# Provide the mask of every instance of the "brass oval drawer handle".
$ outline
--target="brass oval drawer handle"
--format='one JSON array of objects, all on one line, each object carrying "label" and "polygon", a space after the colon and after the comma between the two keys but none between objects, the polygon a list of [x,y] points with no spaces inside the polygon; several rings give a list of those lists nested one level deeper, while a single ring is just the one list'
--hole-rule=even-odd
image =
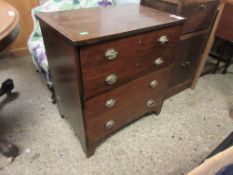
[{"label": "brass oval drawer handle", "polygon": [[113,120],[109,120],[111,121],[106,122],[105,127],[108,129],[110,129],[114,127],[115,123],[115,121]]},{"label": "brass oval drawer handle", "polygon": [[167,44],[165,43],[169,42],[169,38],[165,35],[161,36],[158,40],[158,42],[162,45]]},{"label": "brass oval drawer handle", "polygon": [[156,103],[155,105],[155,100],[151,99],[147,101],[146,106],[150,108],[155,107]]},{"label": "brass oval drawer handle", "polygon": [[118,78],[115,74],[111,74],[107,76],[105,80],[106,84],[111,85],[115,84],[117,82]]},{"label": "brass oval drawer handle", "polygon": [[111,48],[113,49],[107,49],[109,50],[105,51],[105,58],[110,61],[116,59],[118,55],[118,53],[115,49]]},{"label": "brass oval drawer handle", "polygon": [[159,57],[154,60],[154,64],[158,66],[164,63],[164,59],[161,57]]},{"label": "brass oval drawer handle", "polygon": [[207,5],[205,4],[201,4],[201,9],[206,9],[207,7]]},{"label": "brass oval drawer handle", "polygon": [[156,80],[152,80],[150,83],[150,87],[152,88],[156,88],[158,85],[158,81]]},{"label": "brass oval drawer handle", "polygon": [[105,106],[107,108],[111,108],[116,104],[116,100],[112,99],[110,99],[106,101]]}]

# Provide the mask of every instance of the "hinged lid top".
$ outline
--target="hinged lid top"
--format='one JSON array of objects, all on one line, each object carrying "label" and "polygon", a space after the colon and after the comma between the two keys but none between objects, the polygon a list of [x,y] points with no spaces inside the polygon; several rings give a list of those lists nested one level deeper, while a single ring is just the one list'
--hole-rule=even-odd
[{"label": "hinged lid top", "polygon": [[105,40],[127,36],[140,33],[151,30],[173,25],[178,23],[182,23],[184,19],[168,13],[164,12],[140,5],[134,4],[126,4],[113,7],[103,8],[94,8],[73,10],[69,11],[57,12],[53,12],[41,13],[37,14],[37,17],[49,25],[55,30],[62,34],[65,37],[77,45],[81,45],[100,42]]}]

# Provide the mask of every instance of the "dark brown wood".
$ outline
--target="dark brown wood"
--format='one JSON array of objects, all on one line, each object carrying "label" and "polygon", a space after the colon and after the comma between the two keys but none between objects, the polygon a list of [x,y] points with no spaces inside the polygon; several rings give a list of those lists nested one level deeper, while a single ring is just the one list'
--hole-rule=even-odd
[{"label": "dark brown wood", "polygon": [[[97,8],[81,9],[68,11],[58,12],[44,13],[40,13],[36,15],[40,20],[50,24],[51,27],[73,43],[77,45],[92,44],[102,41],[111,40],[145,32],[150,31],[164,27],[171,26],[177,24],[181,24],[183,20],[177,19],[170,17],[168,13],[135,4],[128,4],[126,5],[119,5],[116,9],[115,7],[103,8]],[[81,34],[84,32],[89,32],[85,34]]]},{"label": "dark brown wood", "polygon": [[178,4],[181,4],[181,2],[175,1],[172,3],[173,2],[169,2],[162,0],[164,1],[160,0],[141,0],[141,4],[149,7],[157,9],[168,12],[174,14],[178,14],[177,12]]},{"label": "dark brown wood", "polygon": [[[137,77],[159,69],[165,67],[171,63],[174,59],[173,52],[176,47],[177,40],[179,39],[179,34],[181,30],[181,24],[174,27],[170,27],[165,29],[147,33],[127,38],[97,45],[89,46],[81,49],[81,59],[83,74],[84,91],[84,95],[85,99],[92,97],[107,90],[109,90],[121,85],[136,78]],[[115,60],[109,61],[104,56],[105,51],[112,48],[118,51],[118,56]],[[116,74],[118,78],[117,84],[112,85],[106,85],[105,78],[112,73]],[[169,38],[169,42],[163,45],[159,44],[158,39],[165,34]],[[160,65],[153,64],[154,60],[162,56],[164,63]],[[100,65],[98,67],[95,65]],[[166,52],[163,50],[166,49]]]},{"label": "dark brown wood", "polygon": [[[114,131],[120,128],[129,122],[143,115],[148,112],[155,112],[161,105],[163,101],[169,80],[171,69],[171,65],[163,69],[147,75],[141,78],[126,84],[109,92],[105,93],[85,102],[85,120],[87,128],[87,136],[90,143],[95,143],[99,140],[104,138],[110,134]],[[105,103],[110,99],[117,100],[114,106],[109,109],[105,107]],[[113,120],[116,122],[112,129],[106,129],[105,125],[109,120]],[[147,107],[146,102],[151,99],[154,99],[156,104],[151,108]],[[154,80],[158,80],[158,86],[154,88],[150,88],[150,82]]]},{"label": "dark brown wood", "polygon": [[[78,10],[66,12],[58,12],[38,15],[41,27],[53,80],[57,100],[60,113],[63,116],[69,121],[79,137],[87,157],[92,156],[96,147],[102,140],[139,117],[152,112],[160,113],[167,90],[174,58],[173,55],[177,45],[182,26],[183,19],[173,19],[169,14],[165,13],[138,5],[126,5],[112,8],[98,9],[100,8]],[[118,83],[110,88],[105,82],[105,77],[114,72],[118,77]],[[104,55],[105,51],[113,48],[117,50],[119,56],[114,60],[106,60]],[[105,105],[106,101],[111,98],[115,98],[116,104],[110,109],[106,109]],[[162,36],[167,36],[169,41],[164,44],[158,44],[158,39]],[[110,120],[115,120],[115,125],[110,129],[106,129],[105,124]],[[156,67],[154,60],[158,57],[163,57],[164,62]],[[80,31],[91,31],[91,34],[82,38],[78,35]],[[159,84],[154,88],[150,88],[150,81],[157,80]],[[150,108],[147,107],[147,101],[152,99],[156,104]],[[95,17],[90,19],[90,16]]]},{"label": "dark brown wood", "polygon": [[172,88],[183,82],[187,80],[192,80],[195,74],[198,65],[200,60],[201,55],[203,51],[203,50],[199,49],[202,48],[205,43],[206,39],[206,35],[204,34],[205,35],[201,35],[189,38],[184,40],[180,40],[178,44],[177,53],[176,51],[175,65],[173,69],[173,72],[175,72],[175,75],[171,77],[170,83],[169,84],[169,88]]},{"label": "dark brown wood", "polygon": [[184,6],[181,15],[187,18],[187,20],[184,25],[182,33],[184,34],[208,28],[212,22],[214,20],[218,5],[218,0],[206,2],[203,0],[203,2],[201,3],[192,3],[184,4]]},{"label": "dark brown wood", "polygon": [[167,99],[187,89],[190,88],[190,87],[192,83],[192,79],[187,79],[189,80],[186,80],[183,82],[179,84],[178,84],[175,86],[169,88],[166,95],[166,99]]},{"label": "dark brown wood", "polygon": [[209,29],[204,29],[206,30],[202,30],[195,32],[193,32],[188,34],[182,35],[180,36],[180,40],[184,40],[194,37],[202,35],[206,35],[206,37],[209,33]]},{"label": "dark brown wood", "polygon": [[186,17],[187,19],[184,24],[182,32],[182,34],[186,34],[192,32],[194,32],[208,28],[214,19],[217,11],[218,4],[219,4],[218,0],[207,0],[209,1],[203,0],[194,0],[174,1],[156,0],[142,0],[142,4],[150,7],[166,11],[167,12],[172,13]]},{"label": "dark brown wood", "polygon": [[162,10],[179,15],[183,16],[187,18],[182,29],[182,33],[177,51],[175,57],[175,64],[172,73],[172,75],[167,96],[167,98],[180,92],[190,87],[192,81],[197,71],[197,67],[200,63],[201,56],[202,52],[205,47],[206,43],[206,39],[208,38],[212,23],[216,15],[217,9],[219,2],[218,0],[141,0],[141,4],[154,8]]},{"label": "dark brown wood", "polygon": [[74,129],[75,133],[79,138],[85,152],[88,154],[86,139],[84,128],[85,128],[82,112],[83,107],[82,104],[82,94],[81,73],[79,60],[78,54],[75,47],[74,47],[68,42],[59,35],[53,31],[51,27],[42,21],[39,22],[41,27],[47,54],[54,85],[54,88],[56,96],[59,111],[61,116],[65,117]]},{"label": "dark brown wood", "polygon": [[227,4],[226,4],[223,10],[223,12],[219,22],[218,27],[216,31],[216,36],[225,40],[232,41],[233,41],[233,31],[232,33],[233,29],[233,5]]}]

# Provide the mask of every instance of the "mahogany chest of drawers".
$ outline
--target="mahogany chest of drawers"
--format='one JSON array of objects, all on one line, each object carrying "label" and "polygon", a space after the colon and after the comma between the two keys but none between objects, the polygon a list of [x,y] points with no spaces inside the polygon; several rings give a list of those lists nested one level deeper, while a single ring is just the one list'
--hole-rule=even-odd
[{"label": "mahogany chest of drawers", "polygon": [[103,139],[129,123],[148,113],[160,113],[168,86],[172,68],[174,61],[174,54],[181,31],[184,19],[164,12],[140,5],[132,4],[128,4],[109,8],[94,8],[60,12],[44,13],[37,14],[41,27],[49,63],[54,82],[54,86],[60,114],[68,120],[78,135],[87,156],[93,155],[96,147]]},{"label": "mahogany chest of drawers", "polygon": [[172,74],[177,76],[172,76],[169,84],[169,88],[167,92],[167,97],[174,95],[190,87],[197,71],[197,69],[201,60],[201,56],[204,50],[212,25],[211,25],[216,15],[217,9],[219,2],[218,0],[141,0],[141,4],[149,7],[161,10],[178,15],[186,17],[187,20],[184,23],[182,30],[182,34],[179,40],[177,50],[175,54],[175,63],[172,72]]}]

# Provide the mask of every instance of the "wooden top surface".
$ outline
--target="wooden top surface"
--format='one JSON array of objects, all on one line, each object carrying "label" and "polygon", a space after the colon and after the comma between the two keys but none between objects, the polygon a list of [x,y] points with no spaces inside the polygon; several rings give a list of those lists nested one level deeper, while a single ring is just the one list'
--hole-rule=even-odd
[{"label": "wooden top surface", "polygon": [[5,2],[0,0],[0,40],[2,40],[4,38],[18,25],[19,21],[19,15],[17,11],[14,7],[9,4]]},{"label": "wooden top surface", "polygon": [[136,34],[160,28],[173,25],[178,23],[182,23],[184,19],[178,19],[174,17],[170,17],[170,14],[157,10],[147,7],[135,4],[126,4],[113,7],[103,8],[94,8],[73,10],[69,11],[57,12],[41,13],[37,14],[38,18],[51,26],[55,30],[59,32],[64,36],[77,45],[89,44],[114,38],[117,38],[134,34]]}]

